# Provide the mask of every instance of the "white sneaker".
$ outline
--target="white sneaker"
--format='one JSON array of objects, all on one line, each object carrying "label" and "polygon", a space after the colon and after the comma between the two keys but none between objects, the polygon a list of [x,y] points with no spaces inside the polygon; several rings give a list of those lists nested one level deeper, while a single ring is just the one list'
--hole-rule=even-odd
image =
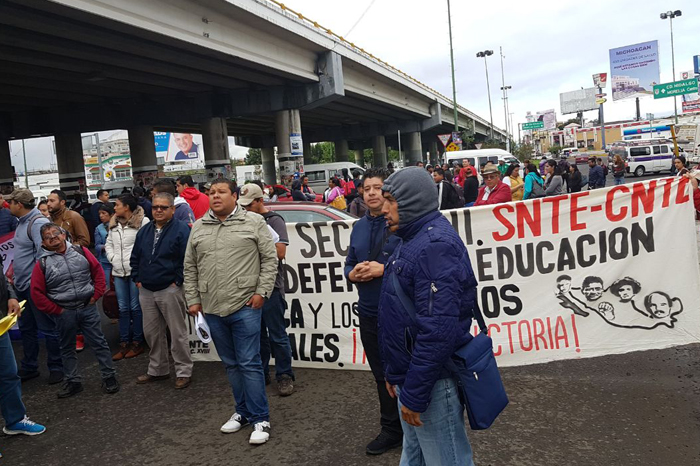
[{"label": "white sneaker", "polygon": [[259,422],[254,425],[249,441],[250,444],[262,444],[268,441],[270,436],[270,424],[267,420],[262,422]]},{"label": "white sneaker", "polygon": [[237,413],[234,413],[231,417],[221,428],[221,432],[226,433],[234,433],[238,431],[243,427],[249,424],[248,420]]}]

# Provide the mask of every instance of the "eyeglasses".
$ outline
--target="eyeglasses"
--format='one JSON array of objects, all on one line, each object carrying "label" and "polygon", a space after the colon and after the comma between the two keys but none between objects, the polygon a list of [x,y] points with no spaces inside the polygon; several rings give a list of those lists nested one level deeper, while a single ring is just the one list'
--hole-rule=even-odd
[{"label": "eyeglasses", "polygon": [[172,206],[154,205],[152,205],[152,210],[160,210],[164,211],[172,207]]},{"label": "eyeglasses", "polygon": [[497,174],[484,174],[483,177],[485,179],[491,179],[499,177],[499,175]]},{"label": "eyeglasses", "polygon": [[50,233],[48,234],[43,236],[43,240],[48,241],[52,239],[60,237],[62,234],[62,232],[56,232],[52,234]]}]

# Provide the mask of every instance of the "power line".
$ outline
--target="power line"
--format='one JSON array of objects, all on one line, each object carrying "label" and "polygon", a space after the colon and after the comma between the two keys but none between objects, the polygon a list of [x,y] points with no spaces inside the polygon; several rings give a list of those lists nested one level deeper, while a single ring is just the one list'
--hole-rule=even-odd
[{"label": "power line", "polygon": [[345,35],[346,39],[355,28],[362,20],[366,14],[370,9],[372,7],[376,0],[371,0],[369,4],[357,20],[350,29]]}]

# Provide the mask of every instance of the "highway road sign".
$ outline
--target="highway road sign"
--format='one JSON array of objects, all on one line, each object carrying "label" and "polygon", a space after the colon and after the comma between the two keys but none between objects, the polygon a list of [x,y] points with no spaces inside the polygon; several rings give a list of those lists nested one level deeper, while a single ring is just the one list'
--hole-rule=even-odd
[{"label": "highway road sign", "polygon": [[446,146],[446,151],[448,152],[457,151],[461,150],[459,146],[453,142],[450,143],[450,144]]},{"label": "highway road sign", "polygon": [[600,105],[605,103],[608,100],[605,98],[599,98],[597,99],[596,100],[596,104]]},{"label": "highway road sign", "polygon": [[656,85],[653,87],[654,95],[654,99],[656,99],[699,92],[698,91],[698,82],[697,78],[694,78],[685,80]]},{"label": "highway road sign", "polygon": [[447,147],[447,144],[451,137],[451,134],[442,134],[438,135],[438,137],[445,147]]},{"label": "highway road sign", "polygon": [[533,122],[527,122],[522,124],[522,129],[525,130],[540,129],[544,128],[544,122],[542,121],[535,121]]}]

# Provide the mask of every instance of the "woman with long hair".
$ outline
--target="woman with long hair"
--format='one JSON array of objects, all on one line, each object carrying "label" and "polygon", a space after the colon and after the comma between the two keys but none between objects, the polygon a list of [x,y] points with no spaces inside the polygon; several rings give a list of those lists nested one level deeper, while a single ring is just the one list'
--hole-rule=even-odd
[{"label": "woman with long hair", "polygon": [[545,186],[545,192],[546,196],[552,196],[561,195],[563,192],[563,179],[561,175],[561,170],[557,163],[551,159],[546,161],[545,168],[546,175]]},{"label": "woman with long hair", "polygon": [[511,197],[513,201],[519,201],[523,199],[524,189],[524,181],[520,175],[520,165],[517,163],[511,163],[508,167],[504,175],[503,182],[510,187],[511,191]]},{"label": "woman with long hair", "polygon": [[685,174],[689,172],[686,166],[686,160],[685,156],[681,155],[680,155],[674,158],[674,164],[677,174],[676,172],[676,177],[681,177],[685,175]]},{"label": "woman with long hair", "polygon": [[569,192],[573,193],[581,191],[582,187],[582,177],[581,173],[575,163],[570,166],[570,171],[569,180],[567,184]]},{"label": "woman with long hair", "polygon": [[616,154],[613,159],[613,168],[614,184],[619,185],[624,183],[625,171],[626,170],[624,162],[619,154]]}]

